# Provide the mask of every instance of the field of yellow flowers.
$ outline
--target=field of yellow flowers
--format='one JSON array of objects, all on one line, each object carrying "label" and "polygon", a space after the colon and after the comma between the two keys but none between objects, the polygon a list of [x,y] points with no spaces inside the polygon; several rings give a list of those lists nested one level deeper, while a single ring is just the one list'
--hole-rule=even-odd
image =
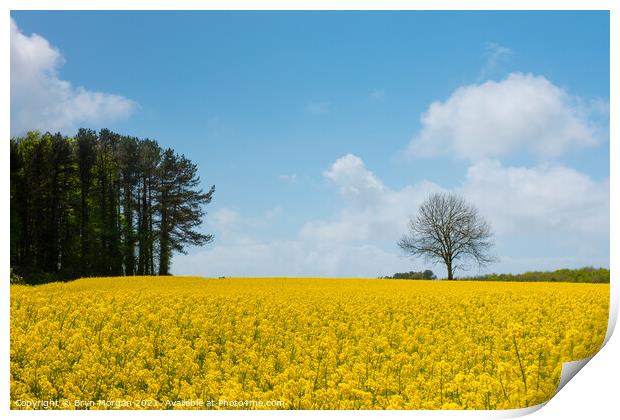
[{"label": "field of yellow flowers", "polygon": [[215,279],[184,277],[132,277],[128,278],[94,278],[37,286],[11,285],[10,391],[12,408],[272,408],[301,409],[499,409],[525,407],[546,401],[555,393],[563,362],[591,356],[600,348],[608,325],[609,284],[525,283],[424,281],[357,279]]}]

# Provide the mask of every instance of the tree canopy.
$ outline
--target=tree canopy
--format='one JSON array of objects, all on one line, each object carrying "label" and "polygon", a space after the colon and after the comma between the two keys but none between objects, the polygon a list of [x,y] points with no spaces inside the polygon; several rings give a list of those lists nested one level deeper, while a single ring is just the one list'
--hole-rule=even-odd
[{"label": "tree canopy", "polygon": [[212,241],[213,237],[198,230],[204,215],[204,206],[211,201],[215,190],[214,185],[206,192],[202,191],[196,165],[171,149],[162,149],[156,141],[120,135],[104,128],[99,132],[81,128],[73,138],[57,134],[30,132],[25,136],[10,139],[11,266],[29,282],[77,278],[83,276],[101,276],[170,274],[170,263],[173,252],[184,252],[188,245],[202,245]]}]

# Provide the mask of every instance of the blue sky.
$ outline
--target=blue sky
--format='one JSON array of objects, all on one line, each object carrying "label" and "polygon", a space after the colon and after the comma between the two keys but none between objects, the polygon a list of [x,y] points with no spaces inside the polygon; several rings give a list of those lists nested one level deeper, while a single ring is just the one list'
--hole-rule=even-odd
[{"label": "blue sky", "polygon": [[457,191],[481,209],[496,231],[498,262],[485,271],[515,271],[609,264],[609,13],[603,12],[61,12],[12,12],[12,135],[31,128],[58,130],[72,135],[77,127],[108,128],[125,134],[154,138],[197,162],[205,188],[214,183],[217,189],[204,229],[217,235],[214,243],[173,259],[173,271],[178,274],[219,275],[293,275],[376,276],[407,269],[423,269],[431,265],[403,258],[395,244],[418,204],[433,190]]}]

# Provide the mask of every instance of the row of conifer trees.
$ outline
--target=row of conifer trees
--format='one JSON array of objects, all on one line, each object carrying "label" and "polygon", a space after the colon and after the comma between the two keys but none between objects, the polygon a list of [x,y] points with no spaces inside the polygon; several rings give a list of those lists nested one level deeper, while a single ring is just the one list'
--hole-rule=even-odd
[{"label": "row of conifer trees", "polygon": [[213,238],[199,229],[204,213],[204,206],[211,201],[215,187],[205,193],[201,188],[196,164],[169,148],[163,149],[156,141],[120,135],[104,129],[99,132],[81,128],[73,138],[57,134],[31,132],[22,137],[12,138],[10,144],[11,267],[28,280],[34,271],[40,274],[32,282],[44,281],[41,272],[56,279],[97,276],[170,274],[170,263],[173,252],[184,252],[187,245],[200,245],[210,242]]}]

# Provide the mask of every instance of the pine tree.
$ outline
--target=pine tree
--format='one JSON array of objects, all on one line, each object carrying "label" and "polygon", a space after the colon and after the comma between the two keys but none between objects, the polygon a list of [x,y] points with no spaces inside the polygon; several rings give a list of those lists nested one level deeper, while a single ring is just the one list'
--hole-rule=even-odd
[{"label": "pine tree", "polygon": [[160,216],[159,236],[160,252],[159,275],[169,275],[171,254],[173,250],[184,254],[186,245],[200,246],[213,241],[213,236],[209,234],[204,234],[196,230],[204,215],[203,206],[210,203],[215,190],[215,186],[210,187],[209,192],[205,193],[199,188],[200,179],[197,173],[197,166],[184,156],[175,155],[171,149],[167,149],[164,153],[160,167],[159,201],[158,205]]},{"label": "pine tree", "polygon": [[139,156],[139,169],[140,173],[139,192],[138,237],[138,275],[150,275],[154,274],[154,257],[155,239],[153,231],[154,210],[153,201],[153,191],[156,186],[156,180],[157,170],[160,159],[161,150],[158,144],[151,140],[145,140],[140,143],[138,152]]},{"label": "pine tree", "polygon": [[[98,275],[104,276],[170,274],[170,264],[173,252],[185,252],[187,246],[206,244],[214,238],[197,230],[204,216],[203,206],[212,200],[214,186],[205,194],[201,189],[196,165],[184,156],[175,154],[172,149],[162,150],[156,141],[121,136],[106,129],[97,132],[81,128],[73,139],[56,134],[32,132],[21,138],[12,138],[10,143],[11,265],[30,282]],[[27,273],[36,273],[35,279]]]},{"label": "pine tree", "polygon": [[129,276],[136,274],[136,259],[135,255],[136,237],[134,229],[134,214],[136,206],[136,199],[138,180],[138,139],[124,136],[121,139],[119,149],[119,164],[121,177],[122,193],[122,226],[123,256],[124,274]]},{"label": "pine tree", "polygon": [[93,274],[93,255],[91,252],[92,246],[91,241],[95,239],[92,226],[90,220],[90,212],[91,192],[93,188],[93,170],[96,160],[96,153],[97,137],[95,132],[91,130],[81,129],[77,132],[76,141],[76,157],[78,170],[80,202],[79,213],[80,228],[79,232],[81,271],[82,275],[89,275]]}]

